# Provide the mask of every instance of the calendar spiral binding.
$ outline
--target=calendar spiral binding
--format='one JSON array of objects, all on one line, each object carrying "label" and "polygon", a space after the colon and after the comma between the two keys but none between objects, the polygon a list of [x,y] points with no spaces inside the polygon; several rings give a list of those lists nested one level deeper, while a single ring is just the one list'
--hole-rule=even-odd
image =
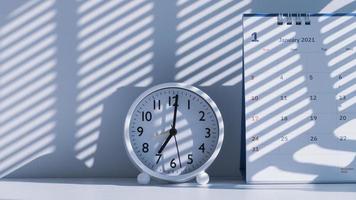
[{"label": "calendar spiral binding", "polygon": [[308,13],[279,13],[277,19],[277,24],[280,25],[286,24],[289,25],[293,25],[293,23],[296,25],[303,25],[303,21],[304,23],[304,25],[311,25],[310,16],[310,14]]}]

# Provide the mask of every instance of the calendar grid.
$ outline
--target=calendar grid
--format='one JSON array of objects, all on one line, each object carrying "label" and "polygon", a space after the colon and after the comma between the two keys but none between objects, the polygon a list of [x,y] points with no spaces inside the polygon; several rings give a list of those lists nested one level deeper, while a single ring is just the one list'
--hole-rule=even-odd
[{"label": "calendar grid", "polygon": [[[292,24],[301,15],[283,15],[273,14],[269,15],[249,14],[244,16],[243,22],[244,28],[244,71],[246,146],[246,178],[248,183],[299,182],[356,182],[356,75],[356,20],[355,16],[351,14],[322,15],[322,14],[303,15],[311,24]],[[285,19],[286,23],[280,24]],[[290,25],[288,20],[292,20]]]}]

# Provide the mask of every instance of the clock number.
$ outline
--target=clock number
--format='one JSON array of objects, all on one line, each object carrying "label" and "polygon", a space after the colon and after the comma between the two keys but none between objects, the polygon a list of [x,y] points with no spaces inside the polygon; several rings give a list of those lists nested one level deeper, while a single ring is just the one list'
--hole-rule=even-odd
[{"label": "clock number", "polygon": [[189,111],[191,107],[191,103],[189,99],[188,100],[187,105]]},{"label": "clock number", "polygon": [[142,148],[142,152],[147,153],[149,150],[149,144],[147,143],[143,143]]},{"label": "clock number", "polygon": [[205,138],[210,138],[211,134],[210,131],[211,133],[211,129],[209,128],[205,128],[206,132]]},{"label": "clock number", "polygon": [[137,130],[137,131],[139,134],[140,137],[143,133],[143,128],[142,127],[138,127]]},{"label": "clock number", "polygon": [[[176,100],[176,96],[172,96],[174,97],[169,96],[168,101],[169,106],[175,105],[176,101],[175,98]],[[172,105],[172,100],[174,102]]]},{"label": "clock number", "polygon": [[156,164],[158,164],[162,156],[162,154],[158,153],[155,155],[159,157],[158,158],[156,162]]},{"label": "clock number", "polygon": [[205,152],[205,148],[204,143],[202,143],[199,148],[199,150],[203,151],[201,152],[204,153]]},{"label": "clock number", "polygon": [[203,111],[199,111],[200,116],[201,114],[200,121],[205,121],[205,112]]},{"label": "clock number", "polygon": [[142,121],[146,121],[144,120],[148,121],[151,121],[152,119],[152,113],[149,111],[145,112],[143,111],[141,115],[142,119]]},{"label": "clock number", "polygon": [[280,96],[280,100],[283,100],[281,101],[286,100],[287,100],[287,96],[283,95],[284,96]]},{"label": "clock number", "polygon": [[156,107],[159,111],[161,108],[161,101],[159,100],[156,101],[155,99],[153,102],[153,109],[156,110]]},{"label": "clock number", "polygon": [[170,167],[173,168],[177,167],[176,166],[176,163],[174,161],[176,160],[173,158],[170,163]]},{"label": "clock number", "polygon": [[192,157],[193,155],[192,154],[188,154],[188,160],[187,164],[192,164],[193,162],[193,158]]}]

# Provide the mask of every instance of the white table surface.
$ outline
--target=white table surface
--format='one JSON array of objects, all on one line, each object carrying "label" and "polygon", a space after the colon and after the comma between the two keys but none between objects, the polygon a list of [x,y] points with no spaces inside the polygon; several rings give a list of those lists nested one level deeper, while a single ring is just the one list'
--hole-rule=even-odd
[{"label": "white table surface", "polygon": [[247,185],[238,181],[213,180],[211,184],[203,187],[192,183],[180,184],[157,184],[146,186],[137,185],[134,179],[8,179],[0,180],[0,199],[9,199],[13,200],[17,199],[56,200],[66,200],[70,199],[81,200],[103,199],[108,200],[114,199],[117,200],[136,199],[157,200],[161,199],[168,200],[175,200],[190,199],[194,200],[201,199],[207,200],[211,199],[218,200],[232,199],[237,200],[266,200],[270,199],[277,200],[330,200],[356,200],[356,184],[298,184],[276,185]]}]

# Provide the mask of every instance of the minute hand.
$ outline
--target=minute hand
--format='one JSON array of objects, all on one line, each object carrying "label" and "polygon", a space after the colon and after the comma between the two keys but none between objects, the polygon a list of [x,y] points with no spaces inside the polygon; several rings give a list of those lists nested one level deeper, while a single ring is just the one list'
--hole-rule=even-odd
[{"label": "minute hand", "polygon": [[174,109],[173,122],[172,127],[169,132],[170,132],[170,134],[167,138],[163,144],[160,148],[158,152],[160,155],[170,140],[177,132],[176,128],[175,130],[176,119],[178,103],[178,95],[175,96],[176,100],[174,105]]},{"label": "minute hand", "polygon": [[176,127],[176,119],[177,115],[178,101],[178,93],[175,97],[176,100],[174,104],[174,109],[173,120],[172,129],[175,130],[176,130],[175,125]]}]

